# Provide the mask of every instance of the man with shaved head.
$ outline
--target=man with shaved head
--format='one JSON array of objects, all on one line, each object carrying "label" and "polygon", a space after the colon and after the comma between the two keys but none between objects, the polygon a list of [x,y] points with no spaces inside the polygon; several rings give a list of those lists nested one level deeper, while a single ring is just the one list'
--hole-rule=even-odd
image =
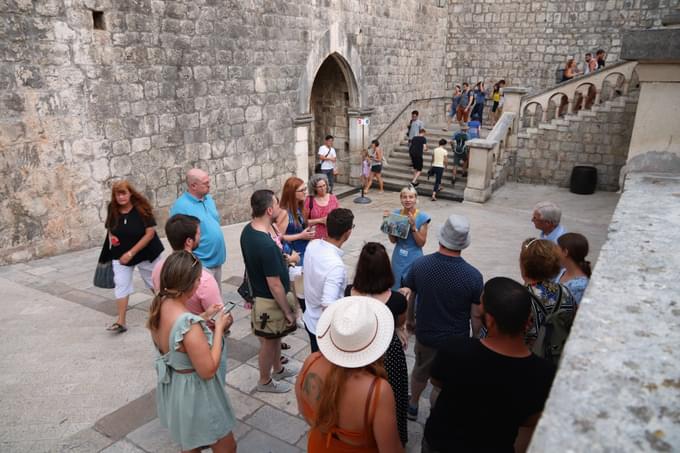
[{"label": "man with shaved head", "polygon": [[200,220],[200,226],[201,236],[199,246],[192,251],[201,261],[205,269],[213,275],[221,292],[221,268],[226,260],[226,248],[220,224],[220,217],[213,199],[209,193],[210,189],[210,178],[207,172],[200,169],[194,168],[187,172],[186,178],[187,190],[175,202],[171,208],[170,215],[181,214],[193,216]]}]

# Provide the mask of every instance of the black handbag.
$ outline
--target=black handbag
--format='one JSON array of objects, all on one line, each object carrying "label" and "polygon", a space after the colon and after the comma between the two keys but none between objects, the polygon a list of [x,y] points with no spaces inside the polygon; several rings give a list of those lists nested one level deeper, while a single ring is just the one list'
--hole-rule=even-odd
[{"label": "black handbag", "polygon": [[247,302],[253,303],[254,301],[251,288],[249,282],[247,271],[244,271],[244,276],[242,284],[238,287],[237,291],[242,298]]},{"label": "black handbag", "polygon": [[93,281],[94,286],[100,288],[111,289],[115,287],[114,278],[114,274],[112,264],[112,260],[104,263],[97,263]]},{"label": "black handbag", "polygon": [[114,278],[114,274],[112,264],[112,258],[110,252],[110,247],[108,233],[108,231],[103,244],[95,271],[93,281],[93,285],[98,288],[111,289],[115,287]]}]

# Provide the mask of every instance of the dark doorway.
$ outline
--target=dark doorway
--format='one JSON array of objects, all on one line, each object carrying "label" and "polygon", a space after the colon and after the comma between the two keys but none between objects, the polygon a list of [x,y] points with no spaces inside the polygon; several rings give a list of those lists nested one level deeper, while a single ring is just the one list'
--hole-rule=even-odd
[{"label": "dark doorway", "polygon": [[323,144],[326,135],[334,136],[334,145],[337,155],[337,166],[338,174],[335,181],[348,184],[350,172],[349,133],[348,110],[350,103],[348,85],[342,70],[335,57],[331,55],[323,63],[316,74],[311,93],[310,104],[310,110],[313,116],[310,132],[309,166],[311,175],[317,159],[316,155],[319,147]]}]

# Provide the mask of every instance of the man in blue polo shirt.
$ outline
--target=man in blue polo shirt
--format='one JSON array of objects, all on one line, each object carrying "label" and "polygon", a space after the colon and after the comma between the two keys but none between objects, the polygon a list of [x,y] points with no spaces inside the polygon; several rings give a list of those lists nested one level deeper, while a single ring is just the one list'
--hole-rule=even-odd
[{"label": "man in blue polo shirt", "polygon": [[187,190],[175,202],[171,208],[170,215],[181,214],[194,216],[200,220],[201,239],[199,245],[193,252],[201,261],[205,269],[213,275],[221,292],[221,269],[226,259],[226,247],[220,224],[220,217],[213,199],[209,193],[210,189],[210,179],[206,171],[194,168],[187,172],[186,178]]}]

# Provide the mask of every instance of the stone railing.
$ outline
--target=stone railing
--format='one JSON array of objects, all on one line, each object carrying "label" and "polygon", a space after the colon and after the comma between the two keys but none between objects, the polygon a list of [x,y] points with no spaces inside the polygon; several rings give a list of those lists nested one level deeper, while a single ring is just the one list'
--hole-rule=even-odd
[{"label": "stone railing", "polygon": [[635,85],[637,76],[635,72],[637,61],[616,63],[590,74],[579,76],[550,88],[522,99],[520,110],[522,127],[536,127],[541,123],[545,123],[566,114],[575,113],[582,109],[588,109],[592,106],[613,98],[618,95],[627,95],[630,87]]},{"label": "stone railing", "polygon": [[492,192],[504,183],[509,170],[512,157],[517,144],[517,132],[520,102],[523,95],[528,91],[523,88],[509,87],[504,90],[505,101],[502,115],[485,139],[472,139],[467,142],[469,149],[469,161],[467,183],[464,193],[464,200],[466,201],[482,203],[489,199]]}]

